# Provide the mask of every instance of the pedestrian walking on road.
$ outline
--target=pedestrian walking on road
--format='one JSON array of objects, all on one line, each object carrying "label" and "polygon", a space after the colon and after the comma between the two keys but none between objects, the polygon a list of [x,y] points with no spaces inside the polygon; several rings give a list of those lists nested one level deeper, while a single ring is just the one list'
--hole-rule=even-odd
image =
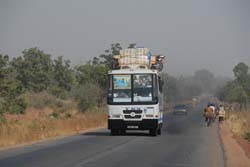
[{"label": "pedestrian walking on road", "polygon": [[206,125],[209,126],[210,124],[214,119],[215,115],[213,110],[214,109],[209,106],[211,105],[209,105],[204,109],[204,113],[203,116],[205,117]]}]

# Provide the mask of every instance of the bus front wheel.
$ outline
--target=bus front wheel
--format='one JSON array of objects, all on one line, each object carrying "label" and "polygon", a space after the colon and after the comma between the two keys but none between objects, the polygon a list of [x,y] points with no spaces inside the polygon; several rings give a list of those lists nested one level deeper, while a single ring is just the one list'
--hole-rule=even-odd
[{"label": "bus front wheel", "polygon": [[114,136],[119,134],[119,130],[115,129],[111,129],[111,135]]},{"label": "bus front wheel", "polygon": [[161,135],[161,128],[160,126],[157,130],[157,134],[160,135]]},{"label": "bus front wheel", "polygon": [[157,136],[157,129],[150,129],[149,133],[150,133],[151,136]]}]

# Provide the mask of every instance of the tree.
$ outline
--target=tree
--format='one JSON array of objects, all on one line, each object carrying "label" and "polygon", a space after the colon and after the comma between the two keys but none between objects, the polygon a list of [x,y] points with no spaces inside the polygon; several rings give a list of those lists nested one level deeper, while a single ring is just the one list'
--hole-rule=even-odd
[{"label": "tree", "polygon": [[246,104],[250,102],[250,79],[249,68],[245,63],[241,62],[239,63],[234,67],[233,71],[236,78],[236,80],[238,83],[242,88],[245,93],[245,102]]},{"label": "tree", "polygon": [[74,97],[75,99],[78,103],[78,107],[81,112],[85,112],[86,110],[97,106],[101,104],[103,99],[103,91],[99,86],[94,83],[93,83],[88,82],[81,85],[76,86],[75,90],[74,88],[73,91]]},{"label": "tree", "polygon": [[114,43],[116,44],[111,44],[111,48],[106,50],[105,49],[105,53],[100,55],[100,57],[99,55],[100,59],[104,60],[100,62],[100,64],[104,64],[107,68],[111,69],[112,65],[112,59],[114,55],[118,55],[120,51],[122,48],[120,44],[121,43]]},{"label": "tree", "polygon": [[235,76],[237,80],[240,84],[244,84],[248,79],[249,75],[248,77],[248,73],[249,67],[244,63],[242,62],[238,64],[234,67],[233,71]]},{"label": "tree", "polygon": [[171,76],[167,74],[163,74],[164,84],[164,93],[167,97],[168,99],[172,101],[179,100],[186,100],[190,99],[195,96],[198,96],[204,94],[213,94],[217,86],[222,84],[218,83],[219,80],[221,82],[219,78],[215,78],[213,74],[207,70],[199,70],[195,72],[193,76],[186,76],[188,77],[181,76],[178,78]]},{"label": "tree", "polygon": [[217,94],[218,94],[221,100],[224,100],[230,102],[237,102],[241,104],[241,106],[248,104],[250,100],[250,76],[249,71],[248,73],[249,68],[246,64],[241,62],[236,65],[233,70],[235,76],[235,80],[227,83],[226,87],[225,85],[221,90],[219,90]]},{"label": "tree", "polygon": [[4,55],[0,53],[0,89],[1,87],[0,91],[0,95],[4,90],[3,91],[2,86],[4,83],[10,72],[10,70],[8,66],[9,64],[9,59],[8,55]]},{"label": "tree", "polygon": [[107,66],[102,65],[98,65],[84,64],[86,65],[81,65],[77,67],[76,68],[76,74],[77,80],[79,84],[84,84],[90,82],[97,84],[103,88],[107,87],[106,86],[106,80],[107,76],[108,68],[105,67]]},{"label": "tree", "polygon": [[27,90],[31,90],[37,92],[41,91],[46,90],[48,89],[51,83],[52,75],[52,68],[53,70],[51,57],[50,55],[45,53],[41,50],[37,48],[29,48],[31,49],[26,49],[23,51],[23,55],[13,59],[11,63],[17,73],[17,79],[21,81],[23,85]]},{"label": "tree", "polygon": [[98,57],[94,57],[92,61],[92,64],[95,65],[99,65],[100,63],[100,59]]},{"label": "tree", "polygon": [[135,48],[136,47],[136,43],[133,43],[129,44],[128,48]]},{"label": "tree", "polygon": [[9,79],[5,79],[3,83],[0,86],[1,91],[0,93],[4,100],[3,101],[2,107],[0,110],[2,110],[2,111],[14,114],[19,114],[24,113],[25,110],[27,106],[27,103],[25,99],[26,98],[20,97],[20,95],[25,92],[24,91],[23,87],[20,82],[14,78],[7,78]]},{"label": "tree", "polygon": [[203,69],[201,70],[199,70],[194,73],[194,79],[197,85],[198,84],[199,84],[201,91],[205,93],[212,93],[214,91],[214,87],[213,86],[215,81],[215,77],[214,76],[210,71]]},{"label": "tree", "polygon": [[164,73],[162,76],[163,82],[164,82],[163,87],[163,91],[164,95],[168,98],[169,101],[173,101],[177,99],[179,95],[178,89],[177,86],[177,80],[176,78]]},{"label": "tree", "polygon": [[75,78],[73,71],[70,66],[70,60],[63,60],[63,58],[64,57],[60,56],[53,60],[53,76],[51,89],[52,93],[58,97],[62,98],[66,98],[67,94],[67,92],[69,92],[74,84]]},{"label": "tree", "polygon": [[9,56],[8,55],[4,55],[0,53],[0,81],[3,80],[4,77],[8,74],[8,70],[7,67],[9,63]]},{"label": "tree", "polygon": [[214,75],[209,71],[205,69],[201,69],[203,70],[199,70],[194,73],[194,78],[200,80],[206,80],[210,78],[214,78]]},{"label": "tree", "polygon": [[242,105],[246,102],[247,96],[246,92],[245,91],[242,86],[237,83],[239,82],[232,81],[234,82],[229,82],[225,87],[223,93],[224,91],[223,97],[224,95],[224,100],[230,102],[237,102],[241,104]]},{"label": "tree", "polygon": [[20,96],[24,91],[23,87],[20,81],[15,78],[15,74],[14,70],[10,67],[10,64],[8,55],[4,55],[0,54],[0,104],[0,116],[3,112],[16,113],[23,113],[26,108],[27,104],[24,98],[20,97]]}]

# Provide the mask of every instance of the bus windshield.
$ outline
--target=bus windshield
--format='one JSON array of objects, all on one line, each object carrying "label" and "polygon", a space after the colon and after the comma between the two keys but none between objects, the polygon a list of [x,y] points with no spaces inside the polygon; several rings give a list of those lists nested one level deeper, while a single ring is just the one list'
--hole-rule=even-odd
[{"label": "bus windshield", "polygon": [[156,100],[158,95],[157,77],[156,75],[150,74],[118,74],[116,75],[110,75],[109,94],[110,97],[108,101],[112,103],[135,103],[152,102]]},{"label": "bus windshield", "polygon": [[150,74],[139,74],[137,75],[133,75],[133,101],[136,102],[145,102],[152,101],[153,89],[152,75]]},{"label": "bus windshield", "polygon": [[114,75],[113,78],[113,86],[114,84],[113,91],[113,102],[131,102],[131,76],[129,75]]}]

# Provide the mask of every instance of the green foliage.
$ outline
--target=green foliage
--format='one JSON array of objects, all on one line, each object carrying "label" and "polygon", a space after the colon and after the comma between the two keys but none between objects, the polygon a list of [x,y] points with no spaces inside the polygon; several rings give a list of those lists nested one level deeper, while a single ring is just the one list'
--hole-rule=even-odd
[{"label": "green foliage", "polygon": [[249,67],[245,64],[241,62],[236,65],[233,70],[235,76],[235,80],[227,83],[226,87],[225,85],[220,91],[216,92],[220,99],[229,102],[237,102],[241,104],[241,106],[246,105],[250,102],[250,80]]},{"label": "green foliage", "polygon": [[100,59],[104,60],[99,62],[101,63],[99,64],[103,64],[110,69],[111,69],[112,65],[112,59],[114,55],[118,55],[120,50],[122,49],[121,45],[118,43],[114,43],[116,44],[111,44],[111,48],[106,50],[105,49],[105,53],[100,55],[100,57],[99,55]]},{"label": "green foliage", "polygon": [[2,110],[5,112],[16,114],[19,114],[24,113],[25,110],[27,106],[27,103],[25,99],[21,97],[18,96],[22,93],[23,93],[23,88],[21,84],[16,80],[11,80],[5,79],[0,86],[0,95],[3,97]]},{"label": "green foliage", "polygon": [[5,79],[8,74],[9,72],[8,63],[9,65],[9,59],[8,55],[4,55],[0,54],[0,82],[3,81],[4,77]]},{"label": "green foliage", "polygon": [[78,103],[78,106],[79,110],[83,112],[86,111],[86,110],[99,105],[102,103],[102,100],[104,96],[102,89],[97,85],[92,83],[85,83],[84,85],[80,85],[75,88],[73,92],[75,98]]},{"label": "green foliage", "polygon": [[0,124],[5,122],[6,120],[3,114],[0,113]]},{"label": "green foliage", "polygon": [[27,102],[24,98],[20,98],[20,97],[18,98],[6,98],[3,104],[3,108],[2,109],[6,112],[12,114],[22,114],[24,113],[27,106]]},{"label": "green foliage", "polygon": [[245,140],[246,140],[250,141],[250,132],[245,132],[244,136],[243,136]]},{"label": "green foliage", "polygon": [[60,114],[58,112],[54,112],[49,116],[52,118],[57,118],[55,119],[59,118]]},{"label": "green foliage", "polygon": [[223,96],[224,100],[230,102],[236,102],[241,103],[245,102],[245,100],[247,97],[247,95],[243,87],[235,81],[231,82],[230,82],[224,87],[223,94],[224,92]]},{"label": "green foliage", "polygon": [[[68,99],[72,96],[75,98],[81,111],[85,111],[89,108],[100,105],[104,97],[103,91],[106,87],[107,72],[110,69],[113,55],[117,55],[122,47],[118,42],[114,44],[111,44],[110,49],[105,50],[104,54],[94,58],[86,64],[82,64],[75,67],[71,67],[71,62],[68,60],[64,60],[62,56],[52,59],[50,54],[46,53],[37,47],[26,49],[22,52],[22,55],[9,60],[8,55],[0,54],[0,115],[5,112],[12,113],[23,113],[27,106],[30,107],[40,108],[47,107],[57,108],[57,111],[63,111],[65,108],[66,100],[63,102],[63,106],[60,106],[62,99]],[[134,47],[136,44],[130,44],[130,47]],[[70,117],[69,115],[65,117]]]},{"label": "green foliage", "polygon": [[179,92],[178,94],[177,81],[178,83],[177,79],[167,74],[164,74],[163,77],[164,84],[163,87],[163,91],[164,95],[168,98],[169,101],[173,101],[177,99],[178,97]]},{"label": "green foliage", "polygon": [[24,91],[23,87],[20,81],[19,81],[14,78],[5,78],[5,79],[1,81],[0,86],[0,96],[6,98],[14,98],[22,94]]},{"label": "green foliage", "polygon": [[135,48],[136,47],[136,43],[133,43],[129,44],[128,48]]},{"label": "green foliage", "polygon": [[90,82],[95,83],[99,85],[103,88],[107,87],[106,86],[106,82],[108,69],[106,66],[100,65],[94,65],[86,64],[84,65],[83,65],[76,67],[76,74],[77,80],[80,85],[86,83],[86,82]]},{"label": "green foliage", "polygon": [[100,58],[96,57],[94,57],[92,61],[92,64],[95,65],[99,65],[100,63]]},{"label": "green foliage", "polygon": [[248,76],[249,74],[248,73],[249,67],[245,64],[242,62],[238,64],[234,67],[233,71],[237,81],[241,84],[245,84],[243,83],[247,82],[249,76]]},{"label": "green foliage", "polygon": [[53,76],[52,83],[50,87],[50,92],[57,97],[64,99],[68,96],[68,93],[71,89],[75,82],[75,75],[73,70],[71,69],[69,60],[63,60],[63,57],[61,56],[57,57],[53,62]]},{"label": "green foliage", "polygon": [[214,86],[215,77],[214,76],[210,71],[206,70],[202,69],[204,70],[199,70],[194,73],[194,80],[197,81],[193,84],[198,84],[200,85],[199,88],[201,92],[210,93],[212,92],[210,91],[214,89],[213,85]]},{"label": "green foliage", "polygon": [[195,96],[198,96],[204,94],[213,94],[218,86],[225,84],[224,83],[225,81],[221,82],[221,80],[217,78],[214,77],[212,73],[207,70],[200,70],[195,72],[193,76],[191,76],[185,77],[181,76],[178,78],[169,75],[165,73],[162,75],[163,81],[164,79],[163,91],[165,96],[167,96],[167,99],[170,101],[182,100],[186,100],[190,99]]},{"label": "green foliage", "polygon": [[65,113],[64,117],[67,118],[71,118],[73,116],[69,113]]},{"label": "green foliage", "polygon": [[63,60],[62,56],[59,56],[58,58],[54,60],[53,68],[54,72],[54,78],[57,82],[58,83],[58,87],[62,88],[68,91],[70,91],[74,81],[74,77],[73,70],[71,70],[70,65],[70,60]]},{"label": "green foliage", "polygon": [[24,112],[26,108],[27,104],[24,98],[19,97],[24,91],[23,87],[20,81],[15,78],[15,74],[13,69],[10,67],[9,56],[0,54],[0,91],[1,105],[0,107],[1,113],[6,112],[16,114],[24,113]]},{"label": "green foliage", "polygon": [[23,55],[13,59],[11,63],[17,73],[17,77],[16,78],[21,81],[23,86],[28,90],[34,91],[35,92],[39,92],[45,90],[47,90],[50,84],[52,76],[52,62],[50,54],[46,54],[41,50],[37,48],[29,48],[31,49],[26,49],[23,51]]}]

